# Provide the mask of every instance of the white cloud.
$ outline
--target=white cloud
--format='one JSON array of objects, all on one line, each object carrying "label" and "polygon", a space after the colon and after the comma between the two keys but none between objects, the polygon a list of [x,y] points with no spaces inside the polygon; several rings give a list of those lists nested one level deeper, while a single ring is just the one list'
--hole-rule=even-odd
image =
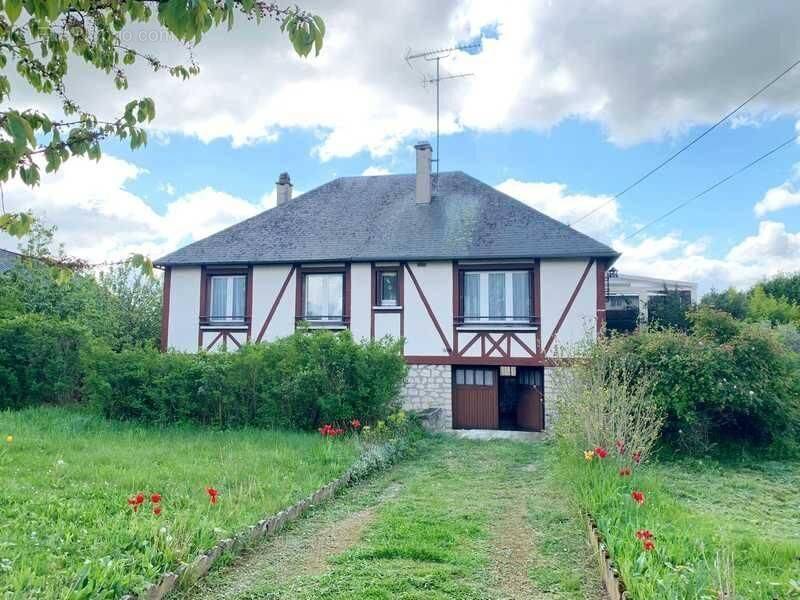
[{"label": "white cloud", "polygon": [[772,212],[776,212],[789,207],[800,205],[800,192],[796,187],[795,182],[798,177],[794,177],[793,180],[787,181],[776,187],[771,188],[767,191],[759,202],[754,205],[754,211],[757,216],[761,217]]},{"label": "white cloud", "polygon": [[[699,4],[651,0],[636,2],[531,1],[445,0],[438,2],[318,0],[312,8],[326,19],[328,34],[320,58],[299,59],[273,22],[257,26],[240,18],[232,33],[223,27],[210,33],[194,51],[202,70],[198,77],[186,83],[136,67],[130,69],[130,91],[117,93],[108,77],[89,72],[80,62],[68,82],[82,104],[106,117],[116,114],[130,97],[153,96],[159,113],[153,129],[161,136],[179,132],[207,141],[224,138],[236,145],[276,140],[287,127],[312,129],[320,140],[315,152],[323,161],[364,151],[383,157],[411,139],[432,134],[434,126],[433,90],[421,87],[420,78],[431,71],[430,63],[419,62],[414,73],[404,63],[403,50],[445,47],[479,34],[487,25],[495,28],[497,39],[485,39],[481,54],[454,53],[441,64],[446,73],[474,72],[474,77],[442,83],[442,132],[547,129],[568,118],[599,122],[611,140],[622,145],[684,132],[693,125],[712,122],[782,69],[800,53],[800,13],[791,2],[757,2],[710,0]],[[779,114],[798,114],[800,68],[753,102],[737,121],[740,126]],[[184,46],[164,40],[138,43],[135,35],[131,45],[157,54],[170,64],[186,60]],[[154,34],[156,25],[134,28],[131,34]],[[38,97],[37,104],[55,101]],[[15,98],[21,100],[21,89],[15,89]]]},{"label": "white cloud", "polygon": [[174,196],[176,192],[175,188],[171,183],[167,182],[168,183],[161,184],[158,189],[163,192],[170,196]]},{"label": "white cloud", "polygon": [[638,242],[625,242],[619,238],[612,246],[623,254],[615,266],[622,272],[664,278],[700,282],[701,293],[712,288],[723,289],[731,285],[740,288],[748,287],[761,279],[780,273],[800,270],[800,234],[787,231],[784,223],[769,221],[761,221],[757,233],[746,237],[728,250],[722,259],[709,257],[698,251],[699,245],[705,250],[708,244],[707,238],[689,241],[674,233],[661,237],[647,237]]},{"label": "white cloud", "polygon": [[[184,244],[205,237],[274,205],[274,190],[265,194],[260,203],[256,204],[209,187],[179,196],[167,204],[163,214],[159,214],[144,199],[124,189],[126,185],[145,172],[133,164],[110,155],[104,155],[99,164],[83,158],[72,158],[57,173],[43,175],[41,185],[31,189],[16,179],[5,185],[5,208],[10,211],[31,210],[49,224],[58,225],[57,240],[64,243],[69,254],[95,262],[119,259],[137,251],[156,258]],[[4,235],[0,240],[2,247],[14,248],[18,242]]]},{"label": "white cloud", "polygon": [[574,228],[591,235],[607,236],[620,222],[618,212],[619,206],[616,200],[606,195],[592,195],[568,193],[566,185],[561,183],[533,182],[524,182],[512,178],[504,181],[496,186],[498,190],[521,201],[553,218],[568,224],[577,221],[592,211],[596,211],[592,215],[576,224]]},{"label": "white cloud", "polygon": [[390,170],[384,167],[376,166],[370,166],[365,169],[361,174],[363,176],[372,176],[387,175],[391,173]]}]

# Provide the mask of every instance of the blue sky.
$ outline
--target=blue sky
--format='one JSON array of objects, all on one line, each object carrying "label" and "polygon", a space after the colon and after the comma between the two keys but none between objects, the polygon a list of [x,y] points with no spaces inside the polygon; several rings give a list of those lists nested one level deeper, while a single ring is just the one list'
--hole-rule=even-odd
[{"label": "blue sky", "polygon": [[[800,67],[736,117],[616,202],[608,199],[688,141],[800,56],[799,17],[779,1],[754,8],[743,2],[732,18],[729,3],[710,1],[697,10],[653,0],[646,3],[510,3],[499,6],[477,0],[450,0],[441,3],[321,2],[312,8],[326,17],[329,34],[319,59],[297,59],[277,32],[241,25],[230,34],[214,33],[196,51],[202,70],[197,80],[186,84],[131,72],[131,90],[125,95],[97,86],[99,106],[112,109],[138,91],[156,98],[158,114],[147,148],[132,152],[119,142],[108,142],[100,164],[74,162],[33,192],[11,183],[5,197],[10,208],[30,207],[56,225],[69,252],[101,261],[138,250],[157,256],[271,206],[275,180],[281,171],[290,172],[296,191],[306,191],[337,176],[413,171],[413,142],[434,138],[433,94],[418,83],[428,64],[411,71],[402,59],[404,48],[438,47],[483,38],[481,53],[457,52],[443,62],[444,73],[473,72],[472,78],[442,83],[441,169],[464,171],[567,223],[603,203],[606,207],[577,227],[622,250],[621,271],[699,281],[703,290],[730,285],[745,286],[774,272],[800,269],[800,195],[794,186],[800,151],[796,143],[631,240],[626,235],[794,134],[800,102]],[[84,88],[108,83],[92,74],[78,76]],[[159,53],[180,59],[183,49],[164,44]],[[390,7],[396,14],[393,20],[373,21]],[[769,194],[769,210],[755,208]],[[374,23],[366,32],[358,24]]]}]

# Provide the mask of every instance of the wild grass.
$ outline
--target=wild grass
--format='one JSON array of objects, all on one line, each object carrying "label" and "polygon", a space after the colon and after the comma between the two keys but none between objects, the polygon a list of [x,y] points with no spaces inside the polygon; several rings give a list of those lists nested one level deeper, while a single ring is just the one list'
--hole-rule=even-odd
[{"label": "wild grass", "polygon": [[[800,504],[800,462],[791,462],[754,465],[707,463],[660,463],[641,468],[633,466],[631,478],[619,476],[620,460],[612,455],[602,460],[586,461],[582,455],[561,463],[578,503],[595,518],[632,597],[636,599],[718,599],[742,598],[767,600],[800,597],[798,581],[800,549],[800,522],[797,508]],[[642,529],[652,531],[655,548],[648,552],[635,534]],[[645,493],[644,503],[639,505],[630,497],[633,489]]]},{"label": "wild grass", "polygon": [[[324,440],[317,434],[254,430],[217,431],[188,427],[153,428],[108,421],[82,412],[60,408],[40,408],[14,412],[0,412],[0,482],[0,596],[28,598],[116,598],[128,591],[140,591],[146,582],[268,514],[274,513],[342,473],[356,459],[357,445],[351,440]],[[154,514],[148,500],[135,513],[127,503],[128,497],[156,492],[162,495],[160,516]],[[220,491],[218,503],[212,505],[206,492],[207,485]]]}]

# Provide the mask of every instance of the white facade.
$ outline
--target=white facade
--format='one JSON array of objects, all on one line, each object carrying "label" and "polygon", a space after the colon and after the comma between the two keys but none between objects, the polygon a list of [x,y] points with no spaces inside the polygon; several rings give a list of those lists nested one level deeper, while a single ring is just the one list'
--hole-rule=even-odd
[{"label": "white facade", "polygon": [[[605,314],[605,263],[603,259],[532,259],[524,261],[446,261],[375,263],[365,262],[331,265],[265,265],[168,268],[168,292],[165,296],[167,330],[166,345],[169,349],[188,352],[234,350],[246,342],[270,341],[291,334],[303,316],[303,276],[317,272],[341,273],[345,289],[341,305],[346,316],[339,322],[314,322],[311,326],[334,330],[349,328],[357,341],[388,336],[405,339],[404,353],[412,369],[402,398],[409,408],[440,407],[445,423],[452,423],[452,411],[449,404],[452,367],[469,366],[552,368],[556,358],[570,358],[570,349],[588,339],[592,341]],[[524,321],[465,320],[459,313],[463,311],[462,273],[478,270],[495,272],[505,270],[526,272],[530,278],[531,318]],[[245,318],[238,322],[214,322],[209,319],[208,281],[213,274],[227,271],[246,275],[247,307]],[[377,299],[380,273],[388,270],[396,275],[399,288],[395,304],[382,307]],[[552,413],[545,408],[548,423]]]}]

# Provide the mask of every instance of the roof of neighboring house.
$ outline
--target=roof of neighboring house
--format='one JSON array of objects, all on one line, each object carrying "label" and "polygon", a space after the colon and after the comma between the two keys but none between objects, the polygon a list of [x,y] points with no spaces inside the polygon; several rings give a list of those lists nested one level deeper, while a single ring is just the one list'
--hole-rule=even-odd
[{"label": "roof of neighboring house", "polygon": [[0,249],[0,274],[8,271],[14,268],[18,263],[21,258],[22,258],[20,254],[10,251],[4,249]]},{"label": "roof of neighboring house", "polygon": [[430,204],[415,204],[415,174],[338,178],[302,195],[157,260],[156,265],[228,264],[343,261],[468,259],[540,257],[617,257],[618,253],[609,247],[532,208],[463,172],[446,172],[439,175],[438,187]]}]

